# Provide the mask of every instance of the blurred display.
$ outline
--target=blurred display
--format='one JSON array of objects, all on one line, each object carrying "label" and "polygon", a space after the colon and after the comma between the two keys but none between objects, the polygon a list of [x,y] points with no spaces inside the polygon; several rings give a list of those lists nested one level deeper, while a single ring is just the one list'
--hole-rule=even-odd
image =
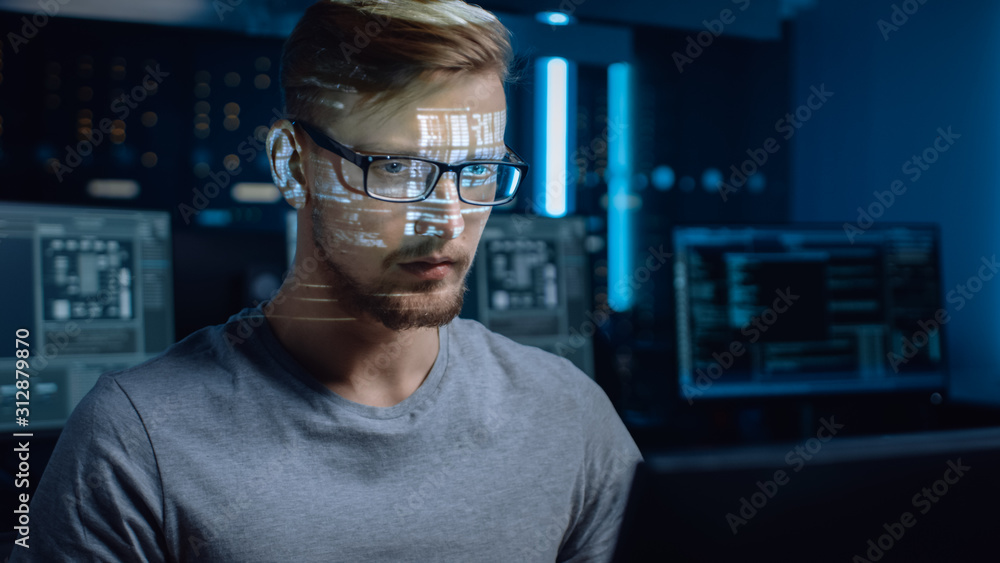
[{"label": "blurred display", "polygon": [[946,381],[942,327],[949,319],[942,306],[938,230],[932,226],[881,225],[850,241],[841,227],[677,227],[674,232],[679,384],[684,398],[932,389],[943,389]]},{"label": "blurred display", "polygon": [[592,336],[596,327],[585,314],[590,304],[590,274],[584,249],[585,224],[582,218],[527,218],[515,215],[493,215],[486,225],[478,248],[470,285],[478,310],[473,316],[488,328],[521,343],[538,347],[565,357],[590,376],[594,376]]},{"label": "blurred display", "polygon": [[[12,338],[19,329],[26,329],[29,354],[30,400],[30,426],[23,428],[15,425],[15,384],[0,385],[0,429],[30,430],[61,427],[68,415],[102,373],[135,365],[163,350],[173,342],[173,296],[170,218],[167,212],[98,209],[63,206],[4,204],[0,204],[0,262],[8,266],[0,283],[5,314],[0,322],[0,333]],[[14,364],[14,346],[9,347],[0,362]]]}]

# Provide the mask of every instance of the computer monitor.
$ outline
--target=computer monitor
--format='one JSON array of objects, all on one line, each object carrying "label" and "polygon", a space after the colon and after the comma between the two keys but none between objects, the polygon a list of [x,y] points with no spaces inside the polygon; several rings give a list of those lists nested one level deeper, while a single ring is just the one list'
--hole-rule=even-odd
[{"label": "computer monitor", "polygon": [[[798,443],[704,451],[644,454],[645,462],[637,470],[614,561],[634,563],[672,561],[680,562],[763,561],[778,563],[838,563],[980,561],[995,559],[996,530],[1000,528],[1000,479],[1000,427],[869,437],[848,437],[821,430],[813,437]],[[835,417],[826,420],[834,430],[839,423]]]},{"label": "computer monitor", "polygon": [[[5,203],[0,203],[0,262],[4,267],[4,275],[0,277],[0,296],[4,313],[0,318],[0,334],[7,336],[9,344],[0,350],[0,365],[7,366],[10,377],[0,383],[0,431],[27,431],[60,428],[74,407],[91,388],[102,373],[132,366],[162,351],[174,341],[171,231],[169,213],[160,211],[116,210],[66,206]],[[14,376],[18,349],[27,349],[29,395],[19,395]],[[27,419],[27,425],[18,424],[17,418]],[[15,409],[27,407],[27,416]]]},{"label": "computer monitor", "polygon": [[708,398],[803,394],[944,390],[947,382],[943,327],[950,319],[942,301],[938,229],[932,225],[879,225],[849,238],[841,225],[727,226],[682,226],[673,230],[679,387],[681,397],[690,401]]},{"label": "computer monitor", "polygon": [[593,323],[593,307],[587,254],[584,247],[585,223],[582,217],[554,218],[493,213],[486,224],[477,251],[473,274],[469,279],[470,295],[466,300],[474,300],[471,316],[490,329],[520,343],[534,346],[567,358],[588,375],[594,378],[593,336],[598,327]]}]

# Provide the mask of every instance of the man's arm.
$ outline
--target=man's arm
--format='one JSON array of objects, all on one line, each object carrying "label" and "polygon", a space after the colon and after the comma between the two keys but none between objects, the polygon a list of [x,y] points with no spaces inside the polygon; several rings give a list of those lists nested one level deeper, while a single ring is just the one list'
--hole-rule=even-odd
[{"label": "man's arm", "polygon": [[586,433],[586,458],[584,468],[584,492],[582,504],[574,517],[571,530],[559,553],[558,561],[569,563],[610,562],[613,556],[632,483],[636,466],[642,459],[640,452],[607,396],[596,384],[591,382],[594,388],[585,407],[581,427]]},{"label": "man's arm", "polygon": [[30,504],[32,523],[28,549],[15,545],[11,563],[31,562],[134,561],[165,562],[162,490],[154,454],[142,421],[127,396],[112,378],[104,375],[74,411],[61,435]]}]

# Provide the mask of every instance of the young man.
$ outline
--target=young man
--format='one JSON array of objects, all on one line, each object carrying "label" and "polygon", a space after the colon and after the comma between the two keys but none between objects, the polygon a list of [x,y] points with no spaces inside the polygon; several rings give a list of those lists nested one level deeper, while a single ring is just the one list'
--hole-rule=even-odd
[{"label": "young man", "polygon": [[326,1],[308,9],[286,44],[281,70],[289,119],[274,123],[267,140],[274,181],[299,215],[299,238],[294,268],[273,300],[234,315],[226,324],[199,330],[144,365],[103,376],[70,419],[33,500],[31,549],[17,549],[13,561],[222,561],[226,562],[435,561],[605,561],[611,558],[639,452],[606,396],[594,382],[563,358],[515,343],[470,320],[458,319],[466,276],[492,205],[511,199],[527,167],[503,141],[506,108],[503,87],[511,52],[507,32],[491,13],[457,0]]}]

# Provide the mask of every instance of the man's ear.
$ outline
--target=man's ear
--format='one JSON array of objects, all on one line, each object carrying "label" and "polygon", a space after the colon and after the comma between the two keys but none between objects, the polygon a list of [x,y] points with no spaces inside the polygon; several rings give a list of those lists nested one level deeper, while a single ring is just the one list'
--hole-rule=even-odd
[{"label": "man's ear", "polygon": [[266,139],[266,145],[273,181],[280,190],[287,202],[296,209],[302,209],[306,205],[308,198],[308,188],[303,168],[302,147],[297,141],[292,123],[286,119],[280,119],[273,124]]}]

